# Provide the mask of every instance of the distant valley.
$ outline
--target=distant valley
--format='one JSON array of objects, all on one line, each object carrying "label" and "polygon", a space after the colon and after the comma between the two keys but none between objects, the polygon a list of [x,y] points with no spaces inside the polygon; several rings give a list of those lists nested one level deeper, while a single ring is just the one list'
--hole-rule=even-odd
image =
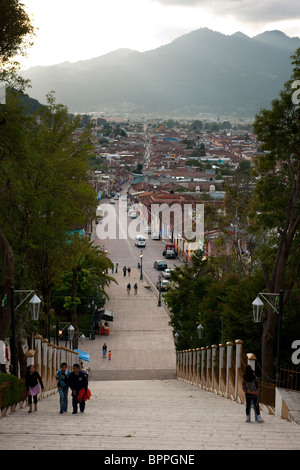
[{"label": "distant valley", "polygon": [[139,52],[126,49],[117,50],[94,59],[72,63],[68,62],[46,67],[34,67],[22,73],[25,78],[30,79],[32,86],[29,92],[32,97],[44,103],[47,92],[55,91],[57,102],[65,104],[71,112],[118,112],[130,115],[162,115],[172,117],[196,117],[202,114],[243,117],[251,117],[263,107],[268,107],[290,77],[292,69],[290,56],[300,47],[300,39],[289,37],[279,31],[266,32],[251,38],[239,32],[229,36],[203,28],[180,37],[169,44],[147,52]]}]

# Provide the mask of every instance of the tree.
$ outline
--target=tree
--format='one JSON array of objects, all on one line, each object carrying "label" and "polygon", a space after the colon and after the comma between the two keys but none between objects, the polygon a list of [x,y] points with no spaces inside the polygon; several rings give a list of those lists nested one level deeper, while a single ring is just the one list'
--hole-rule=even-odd
[{"label": "tree", "polygon": [[199,323],[199,305],[206,291],[209,281],[206,272],[206,267],[207,261],[203,258],[204,254],[200,249],[192,255],[192,266],[185,264],[175,268],[171,275],[172,286],[164,297],[167,305],[170,310],[171,314],[170,324],[172,325],[174,331],[179,333],[178,349],[187,349],[193,347],[197,344],[197,327]]},{"label": "tree", "polygon": [[[253,215],[257,224],[269,231],[270,239],[272,243],[272,252],[270,257],[262,262],[265,284],[268,293],[277,293],[281,290],[285,290],[284,303],[285,305],[295,284],[299,271],[299,258],[300,238],[299,234],[300,218],[299,206],[300,200],[300,113],[299,106],[294,104],[292,98],[293,90],[292,83],[300,77],[300,48],[291,59],[295,67],[290,80],[284,86],[279,98],[273,101],[271,109],[264,109],[255,117],[254,131],[266,152],[255,160],[255,173],[259,178],[255,186],[256,202],[255,211]],[[268,308],[263,320],[262,351],[263,380],[269,381],[273,376],[273,353],[277,319],[277,315],[272,308]]]},{"label": "tree", "polygon": [[0,0],[0,73],[2,77],[15,72],[19,66],[18,60],[13,60],[13,58],[19,55],[26,55],[26,51],[32,44],[32,39],[34,35],[34,28],[29,17],[29,16],[25,10],[24,5],[17,0]]},{"label": "tree", "polygon": [[[48,97],[48,105],[39,110],[39,114],[28,116],[24,114],[17,96],[12,95],[5,106],[9,110],[5,133],[0,135],[0,144],[8,156],[2,163],[0,179],[0,187],[6,186],[6,190],[2,195],[0,210],[0,222],[13,249],[17,268],[15,282],[21,289],[28,288],[37,289],[43,299],[43,312],[44,324],[42,333],[49,336],[49,324],[51,301],[51,291],[66,244],[67,233],[75,228],[84,226],[89,218],[94,215],[97,202],[95,192],[88,183],[87,176],[88,167],[87,162],[92,150],[88,133],[84,131],[75,142],[73,135],[77,128],[78,118],[71,119],[66,108],[56,104],[51,93]],[[6,336],[7,330],[1,333]]]},{"label": "tree", "polygon": [[105,295],[105,286],[110,282],[115,280],[114,278],[107,276],[106,271],[108,268],[112,268],[113,264],[104,252],[100,248],[95,246],[86,238],[76,235],[71,237],[65,251],[65,255],[62,261],[62,272],[64,277],[70,273],[71,275],[70,296],[66,297],[64,306],[70,313],[70,321],[74,327],[75,339],[75,346],[77,348],[79,328],[77,316],[77,307],[81,302],[80,297],[77,297],[79,277],[84,277],[85,284],[93,286],[100,292]]},{"label": "tree", "polygon": [[[18,62],[11,59],[18,54],[24,54],[28,46],[30,46],[29,38],[32,38],[34,34],[34,29],[26,12],[18,0],[0,0],[0,79],[15,78],[14,73],[18,67]],[[1,257],[0,259],[2,267],[1,272],[0,297],[1,301],[0,310],[0,340],[4,342],[10,323],[10,312],[11,300],[9,297],[9,289],[14,283],[14,257],[12,248],[2,229],[0,229],[0,253]],[[6,113],[3,118],[1,115],[1,124],[0,128],[3,135],[3,128],[6,127]],[[4,161],[6,155],[1,144],[0,146],[0,163]],[[10,184],[9,180],[4,187],[0,187],[0,197],[6,191]]]}]

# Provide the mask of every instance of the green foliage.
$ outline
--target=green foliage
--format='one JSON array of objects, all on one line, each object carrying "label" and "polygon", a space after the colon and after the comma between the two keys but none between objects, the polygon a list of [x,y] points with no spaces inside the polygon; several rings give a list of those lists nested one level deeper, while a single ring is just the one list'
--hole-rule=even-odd
[{"label": "green foliage", "polygon": [[6,0],[1,2],[0,29],[0,72],[7,71],[9,67],[14,68],[18,65],[16,60],[12,64],[12,58],[18,55],[25,55],[26,49],[32,44],[31,40],[34,34],[34,30],[29,17],[24,8],[24,5],[19,2],[19,0]]},{"label": "green foliage", "polygon": [[11,406],[18,403],[26,398],[27,394],[24,380],[21,380],[14,376],[10,374],[0,374],[0,410],[6,407]]},{"label": "green foliage", "polygon": [[42,322],[49,314],[50,302],[50,292],[58,273],[61,262],[65,255],[67,242],[65,233],[79,226],[84,226],[94,214],[97,203],[95,191],[87,182],[88,160],[92,153],[89,130],[83,129],[76,141],[74,135],[80,119],[70,117],[66,107],[56,104],[53,94],[48,94],[48,104],[31,115],[25,114],[18,93],[10,93],[5,109],[7,113],[7,124],[0,129],[0,146],[2,158],[0,180],[1,195],[0,216],[0,225],[13,248],[15,261],[15,285],[21,289],[35,289],[42,295],[44,311],[41,315]]}]

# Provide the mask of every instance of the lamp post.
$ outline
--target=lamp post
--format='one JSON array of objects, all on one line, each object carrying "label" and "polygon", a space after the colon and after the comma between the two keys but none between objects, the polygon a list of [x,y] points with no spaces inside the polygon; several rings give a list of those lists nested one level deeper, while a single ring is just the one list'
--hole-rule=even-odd
[{"label": "lamp post", "polygon": [[159,284],[159,292],[158,303],[158,307],[161,307],[161,283],[162,275],[160,274],[158,278]]},{"label": "lamp post", "polygon": [[143,275],[142,266],[143,252],[141,249],[140,256],[140,280],[143,280]]},{"label": "lamp post", "polygon": [[[283,299],[284,293],[282,289],[279,293],[259,293],[259,296],[252,302],[253,310],[253,318],[254,322],[260,322],[262,319],[263,303],[259,297],[260,295],[278,315],[277,341],[277,347],[276,370],[276,384],[279,385],[280,358],[281,350],[280,352],[281,340],[282,317],[283,315]],[[271,296],[275,297],[274,305],[270,302],[266,296]],[[277,307],[277,300],[278,302],[278,310]]]},{"label": "lamp post", "polygon": [[178,332],[176,331],[174,335],[174,339],[176,344],[178,343],[179,337],[180,336]]},{"label": "lamp post", "polygon": [[201,340],[203,336],[203,332],[204,328],[202,324],[199,324],[197,328],[197,332],[199,340],[200,338]]},{"label": "lamp post", "polygon": [[[70,342],[70,346],[72,346],[72,344],[74,337],[74,329],[75,329],[71,323],[68,328],[68,337]],[[72,348],[73,350],[73,347]]]},{"label": "lamp post", "polygon": [[[27,299],[30,295],[34,293],[32,298],[29,303],[30,307],[31,317],[34,321],[37,321],[39,317],[40,307],[41,301],[38,297],[33,290],[15,290],[13,286],[11,286],[10,289],[11,318],[11,328],[12,332],[11,337],[11,354],[12,374],[18,377],[18,370],[16,350],[16,343],[15,320],[15,312]],[[15,307],[15,293],[27,293],[26,297]]]}]

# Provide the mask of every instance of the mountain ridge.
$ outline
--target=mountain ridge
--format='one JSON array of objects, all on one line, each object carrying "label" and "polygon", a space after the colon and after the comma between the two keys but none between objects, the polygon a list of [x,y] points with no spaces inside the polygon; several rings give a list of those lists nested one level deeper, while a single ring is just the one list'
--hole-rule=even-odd
[{"label": "mountain ridge", "polygon": [[253,116],[262,107],[266,107],[278,94],[289,77],[292,69],[290,61],[290,57],[300,45],[300,38],[291,38],[280,31],[267,31],[251,38],[240,32],[228,36],[205,27],[179,37],[167,44],[155,49],[143,52],[122,48],[92,59],[33,68],[23,72],[23,76],[32,82],[31,94],[41,102],[45,102],[45,97],[48,92],[54,90],[58,101],[66,104],[71,112],[82,112],[123,109],[138,114],[163,113],[169,115],[196,115],[203,113],[235,114],[242,116]]}]

